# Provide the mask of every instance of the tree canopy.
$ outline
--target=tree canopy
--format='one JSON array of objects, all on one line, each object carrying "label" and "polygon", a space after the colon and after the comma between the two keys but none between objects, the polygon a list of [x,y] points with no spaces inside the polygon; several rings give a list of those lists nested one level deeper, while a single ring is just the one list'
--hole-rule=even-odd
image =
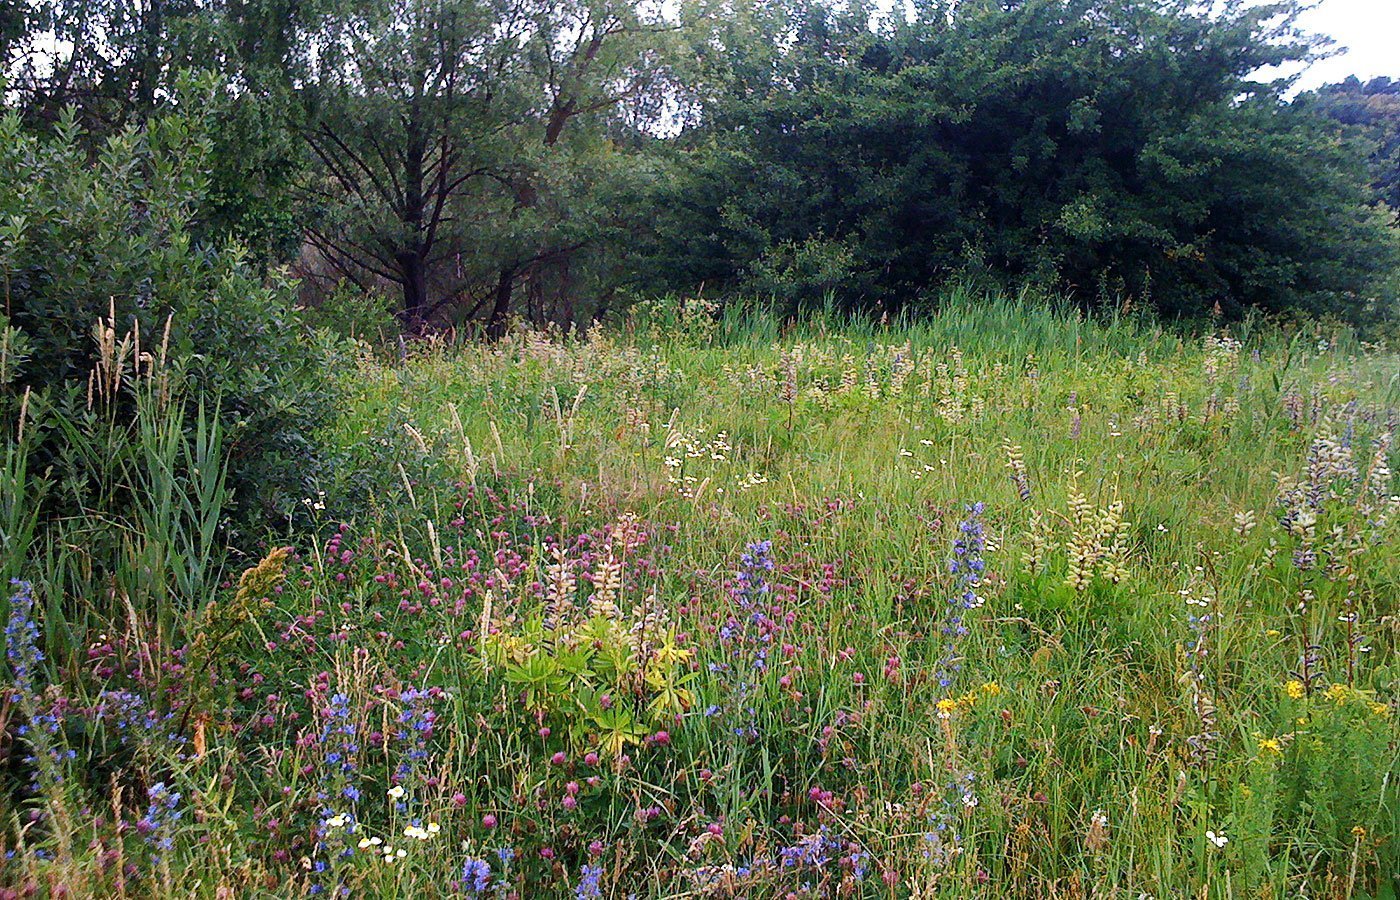
[{"label": "tree canopy", "polygon": [[890,309],[909,307],[949,277],[1031,281],[1070,292],[1084,303],[1133,297],[1170,315],[1292,306],[1358,318],[1374,311],[1374,272],[1395,266],[1395,238],[1364,201],[1362,160],[1305,109],[1283,100],[1284,83],[1253,80],[1260,68],[1308,56],[1311,45],[1292,29],[1295,5],[1231,6],[1213,16],[1160,0],[1027,0],[1014,3],[923,3],[911,14],[870,28],[866,10],[799,2],[784,8],[778,49],[737,38],[707,48],[728,67],[729,91],[710,104],[676,156],[677,179],[656,187],[665,216],[645,264],[659,262],[676,288],[701,280],[778,294],[796,306],[832,294],[845,305]]},{"label": "tree canopy", "polygon": [[13,0],[0,8],[0,50],[6,55],[7,103],[28,132],[51,131],[72,120],[96,154],[107,137],[159,117],[181,102],[177,84],[191,70],[211,71],[222,87],[206,95],[208,187],[186,230],[206,246],[241,243],[261,266],[291,264],[311,304],[342,286],[388,298],[404,328],[464,324],[498,336],[512,317],[571,327],[637,295],[696,291],[771,299],[788,312],[829,301],[856,312],[918,311],[949,281],[1038,285],[1087,305],[1132,303],[1170,317],[1288,309],[1364,322],[1394,316],[1397,249],[1397,83],[1349,81],[1289,100],[1289,80],[1264,80],[1258,73],[1318,55],[1320,41],[1297,30],[1300,0],[1202,5],[1184,0],[919,0],[885,13],[869,2],[693,0],[678,6],[614,0],[144,0],[138,3]]}]

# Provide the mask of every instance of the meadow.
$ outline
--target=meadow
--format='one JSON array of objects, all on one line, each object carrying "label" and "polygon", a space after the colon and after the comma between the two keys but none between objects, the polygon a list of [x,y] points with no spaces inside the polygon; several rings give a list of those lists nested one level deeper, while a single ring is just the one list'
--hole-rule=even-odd
[{"label": "meadow", "polygon": [[[111,481],[129,486],[113,575],[95,575],[87,558],[99,522],[75,519],[37,552],[7,545],[9,690],[1,714],[5,779],[0,896],[713,897],[1394,898],[1400,882],[1400,665],[1400,481],[1392,471],[1400,412],[1400,356],[1335,327],[1245,324],[1198,335],[1123,316],[1096,322],[1027,302],[954,302],[915,324],[814,319],[797,325],[690,304],[639,308],[624,327],[568,337],[520,330],[494,345],[427,342],[396,351],[344,350],[334,375],[345,406],[325,437],[336,452],[321,489],[246,559],[220,549],[222,484],[212,436],[161,430],[171,402],[161,370],[113,339],[105,372],[139,398],[134,411],[103,420],[100,378],[92,427],[135,429],[135,451],[112,463]],[[26,533],[28,474],[13,448],[1,470],[0,523],[16,543]]]}]

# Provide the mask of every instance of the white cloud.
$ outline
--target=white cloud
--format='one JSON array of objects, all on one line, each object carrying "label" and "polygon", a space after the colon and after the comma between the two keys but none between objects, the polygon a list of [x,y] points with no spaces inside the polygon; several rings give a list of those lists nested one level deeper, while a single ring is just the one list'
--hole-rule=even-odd
[{"label": "white cloud", "polygon": [[1323,0],[1318,7],[1300,17],[1300,24],[1306,30],[1331,36],[1345,52],[1335,57],[1315,63],[1304,72],[1299,83],[1300,88],[1309,89],[1325,83],[1338,81],[1354,74],[1363,80],[1384,75],[1400,80],[1400,0]]}]

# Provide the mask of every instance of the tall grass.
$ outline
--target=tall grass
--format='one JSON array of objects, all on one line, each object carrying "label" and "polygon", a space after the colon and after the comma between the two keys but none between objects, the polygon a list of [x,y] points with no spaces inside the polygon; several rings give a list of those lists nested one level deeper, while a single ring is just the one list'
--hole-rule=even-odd
[{"label": "tall grass", "polygon": [[[963,291],[920,322],[846,322],[830,314],[788,326],[756,310],[649,310],[627,330],[570,337],[517,333],[496,346],[428,344],[399,362],[363,355],[341,373],[352,404],[331,434],[341,466],[304,506],[319,526],[230,579],[217,537],[224,491],[214,418],[130,385],[134,416],[72,418],[63,440],[121,487],[38,532],[0,506],[5,529],[28,543],[23,565],[50,606],[41,626],[57,660],[48,706],[76,759],[64,767],[67,808],[105,809],[67,839],[68,870],[48,858],[63,835],[43,826],[55,805],[15,782],[6,840],[20,860],[2,878],[59,888],[85,861],[88,892],[202,895],[785,897],[1389,897],[1400,869],[1395,605],[1400,567],[1393,431],[1400,422],[1395,354],[1328,333],[1243,324],[1236,332],[1192,335],[1125,315],[1096,320],[1022,296],[988,300]],[[134,696],[149,713],[140,729],[122,716]]]},{"label": "tall grass", "polygon": [[[223,576],[227,554],[222,527],[229,496],[225,483],[227,450],[217,413],[183,397],[180,373],[168,366],[161,346],[143,352],[138,331],[119,336],[109,321],[97,327],[98,360],[85,395],[54,393],[30,396],[5,447],[0,522],[0,573],[32,582],[44,603],[50,661],[55,667],[78,665],[92,635],[131,617],[172,640],[181,619],[212,599]],[[49,459],[50,465],[36,472],[33,461]]]}]

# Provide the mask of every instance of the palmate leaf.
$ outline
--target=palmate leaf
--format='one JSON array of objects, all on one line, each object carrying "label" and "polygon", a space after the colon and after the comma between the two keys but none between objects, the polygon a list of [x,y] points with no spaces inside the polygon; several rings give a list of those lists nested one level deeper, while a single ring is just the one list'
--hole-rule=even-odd
[{"label": "palmate leaf", "polygon": [[647,730],[630,711],[622,707],[615,706],[592,716],[592,723],[597,729],[600,752],[615,758],[621,755],[628,744],[639,744],[646,735]]},{"label": "palmate leaf", "polygon": [[674,670],[664,671],[653,669],[646,672],[645,681],[654,694],[647,706],[648,713],[652,721],[659,721],[669,716],[682,714],[690,710],[694,704],[695,698],[694,692],[687,687],[696,677],[696,672],[681,673]]},{"label": "palmate leaf", "polygon": [[578,638],[599,648],[604,648],[614,644],[619,640],[615,623],[609,617],[596,615],[589,618],[575,633]]},{"label": "palmate leaf", "polygon": [[637,665],[628,643],[619,635],[602,647],[596,658],[595,663],[600,672],[607,672],[612,681],[620,682],[636,671]]},{"label": "palmate leaf", "polygon": [[594,655],[590,648],[584,647],[571,650],[562,650],[555,654],[555,659],[559,670],[574,679],[588,682],[593,678],[594,674],[591,666]]},{"label": "palmate leaf", "polygon": [[694,704],[694,693],[688,689],[677,687],[667,687],[655,695],[648,703],[648,712],[652,721],[659,722],[673,715],[679,715],[689,710]]},{"label": "palmate leaf", "polygon": [[632,656],[631,645],[626,634],[615,621],[605,616],[593,616],[576,635],[588,646],[594,648],[593,666],[599,674],[613,681],[618,681],[635,670],[636,664]]},{"label": "palmate leaf", "polygon": [[510,683],[522,686],[525,691],[525,701],[528,708],[536,710],[550,708],[555,698],[562,695],[569,684],[569,677],[561,672],[555,659],[543,654],[535,654],[526,659],[523,663],[508,665],[505,672],[505,678]]}]

